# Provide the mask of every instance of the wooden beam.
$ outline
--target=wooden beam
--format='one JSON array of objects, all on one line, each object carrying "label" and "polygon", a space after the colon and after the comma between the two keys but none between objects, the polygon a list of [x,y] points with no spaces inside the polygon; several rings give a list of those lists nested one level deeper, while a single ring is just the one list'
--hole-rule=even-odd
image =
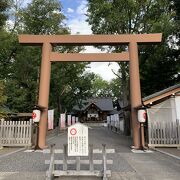
[{"label": "wooden beam", "polygon": [[59,61],[66,62],[73,62],[77,61],[82,62],[80,61],[87,62],[107,62],[114,61],[112,62],[121,61],[129,61],[129,54],[128,52],[116,53],[82,53],[69,53],[63,54],[65,53],[52,52],[50,56],[50,61],[53,62]]},{"label": "wooden beam", "polygon": [[[98,165],[103,164],[103,160],[93,160],[93,164],[96,165]],[[63,165],[63,160],[54,160],[54,164],[58,164]],[[89,160],[80,160],[80,164],[84,164],[89,165]],[[76,160],[67,160],[67,164],[69,165],[70,164],[76,164]],[[113,164],[113,160],[107,160],[107,164]],[[45,160],[45,164],[50,164],[50,160]]]},{"label": "wooden beam", "polygon": [[[103,177],[103,172],[101,171],[97,171],[97,170],[90,172],[92,171],[86,170],[77,171],[75,170],[70,170],[66,171],[54,170],[53,173],[55,177],[58,176],[67,176],[72,178],[74,176],[90,176],[99,177]],[[108,169],[106,173],[109,178],[111,175],[111,171],[109,170]]]},{"label": "wooden beam", "polygon": [[129,42],[146,43],[154,43],[161,42],[162,34],[163,33],[158,33],[154,34],[133,34],[113,35],[23,35],[19,35],[19,42],[22,44],[36,45],[46,43],[44,42],[48,43],[60,45],[98,45],[96,44],[103,45],[128,44]]}]

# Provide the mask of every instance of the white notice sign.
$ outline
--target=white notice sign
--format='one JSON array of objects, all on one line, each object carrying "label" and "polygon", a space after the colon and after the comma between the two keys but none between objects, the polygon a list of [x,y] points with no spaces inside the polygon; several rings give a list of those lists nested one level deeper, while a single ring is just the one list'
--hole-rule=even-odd
[{"label": "white notice sign", "polygon": [[88,127],[80,123],[76,123],[68,128],[68,156],[88,156]]}]

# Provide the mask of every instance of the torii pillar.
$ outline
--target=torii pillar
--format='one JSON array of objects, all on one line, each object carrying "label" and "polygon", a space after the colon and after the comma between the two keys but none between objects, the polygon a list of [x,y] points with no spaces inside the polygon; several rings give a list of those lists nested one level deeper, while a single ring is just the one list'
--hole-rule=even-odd
[{"label": "torii pillar", "polygon": [[50,54],[52,50],[52,45],[49,43],[43,43],[42,50],[42,55],[41,66],[40,77],[39,94],[38,105],[41,106],[46,107],[41,113],[41,118],[39,124],[39,135],[38,140],[39,140],[38,144],[39,148],[40,148],[44,149],[46,146],[46,141],[45,143],[46,138],[46,134],[48,121],[48,107],[49,97],[50,81],[51,69]]},{"label": "torii pillar", "polygon": [[137,119],[137,112],[136,107],[137,107],[141,106],[142,102],[141,101],[141,94],[139,70],[138,50],[137,42],[131,41],[129,44],[129,50],[130,60],[129,64],[130,80],[130,93],[131,111],[132,128],[133,136],[133,142],[134,148],[138,149],[140,146],[140,124]]}]

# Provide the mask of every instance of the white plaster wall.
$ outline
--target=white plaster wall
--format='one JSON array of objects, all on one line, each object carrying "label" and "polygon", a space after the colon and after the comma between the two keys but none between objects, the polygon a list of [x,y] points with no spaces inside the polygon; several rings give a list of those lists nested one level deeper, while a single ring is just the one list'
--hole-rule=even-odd
[{"label": "white plaster wall", "polygon": [[177,118],[180,122],[180,96],[176,96],[175,99],[176,113]]}]

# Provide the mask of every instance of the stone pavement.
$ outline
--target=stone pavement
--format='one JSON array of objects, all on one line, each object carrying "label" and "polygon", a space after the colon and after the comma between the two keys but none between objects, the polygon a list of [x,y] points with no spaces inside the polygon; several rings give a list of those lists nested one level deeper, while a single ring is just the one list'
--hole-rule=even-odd
[{"label": "stone pavement", "polygon": [[[92,127],[94,128],[89,130],[89,143],[94,145],[95,148],[101,148],[101,144],[106,144],[107,148],[114,148],[116,153],[108,155],[108,159],[112,159],[114,163],[113,165],[109,165],[108,168],[112,170],[112,176],[110,180],[180,180],[180,160],[168,156],[159,152],[155,151],[151,153],[132,153],[130,147],[132,144],[131,138],[118,134],[116,134],[104,127]],[[24,150],[19,152],[5,156],[0,157],[0,179],[7,180],[41,180],[45,179],[45,171],[47,170],[47,166],[43,163],[47,157],[41,152],[24,152]],[[66,133],[57,136],[51,137],[48,142],[49,145],[55,143],[57,148],[62,148],[66,141]],[[68,180],[72,179],[75,180],[79,180],[86,179],[84,180],[96,179],[100,178],[90,178],[87,177],[83,178],[60,178],[64,180]],[[63,157],[57,157],[60,159]]]},{"label": "stone pavement", "polygon": [[180,160],[180,148],[174,147],[165,147],[167,148],[160,147],[162,148],[155,148],[156,151],[160,152],[175,158]]},{"label": "stone pavement", "polygon": [[0,157],[7,156],[9,154],[10,154],[20,151],[24,150],[26,148],[18,147],[4,147],[3,149],[3,146],[0,150]]}]

